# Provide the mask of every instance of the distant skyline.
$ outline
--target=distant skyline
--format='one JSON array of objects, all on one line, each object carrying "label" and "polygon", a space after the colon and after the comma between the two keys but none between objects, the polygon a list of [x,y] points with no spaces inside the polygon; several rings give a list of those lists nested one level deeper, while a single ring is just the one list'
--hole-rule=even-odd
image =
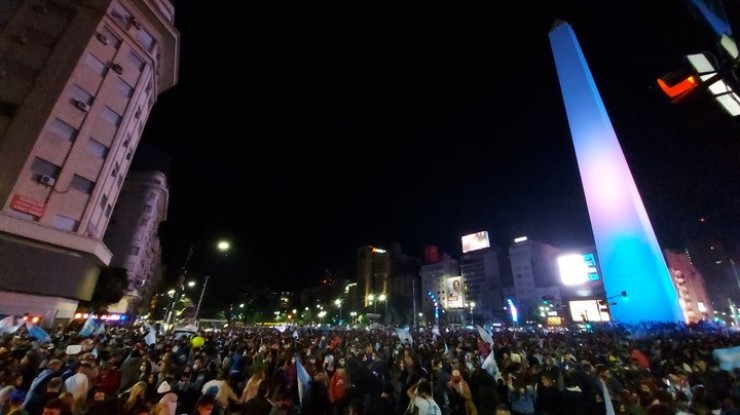
[{"label": "distant skyline", "polygon": [[[729,234],[738,230],[740,127],[708,99],[700,96],[672,105],[656,89],[655,79],[678,66],[685,54],[715,48],[710,31],[693,17],[684,2],[602,1],[525,2],[504,13],[498,6],[473,4],[380,3],[240,4],[221,0],[204,7],[191,1],[176,1],[176,23],[182,35],[180,83],[157,101],[142,140],[171,154],[169,222],[163,227],[162,242],[170,278],[177,273],[191,244],[229,238],[235,248],[224,268],[241,282],[300,289],[316,284],[326,270],[344,269],[352,275],[358,246],[399,242],[404,253],[421,257],[423,246],[434,245],[453,256],[461,255],[460,236],[486,230],[495,246],[505,249],[512,238],[522,235],[564,248],[593,244],[590,224],[547,35],[556,18],[570,22],[580,41],[661,245],[665,248],[680,247],[682,226],[705,215],[723,223]],[[215,266],[198,251],[193,265]]]}]

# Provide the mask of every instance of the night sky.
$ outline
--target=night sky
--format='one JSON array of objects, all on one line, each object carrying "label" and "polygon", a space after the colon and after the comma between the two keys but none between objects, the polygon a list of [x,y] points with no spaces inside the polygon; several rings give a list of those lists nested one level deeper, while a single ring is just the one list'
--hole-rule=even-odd
[{"label": "night sky", "polygon": [[[171,154],[169,218],[161,233],[169,278],[177,274],[191,244],[197,245],[190,267],[194,275],[212,273],[217,280],[298,290],[315,284],[327,271],[338,276],[353,277],[358,246],[399,242],[404,252],[421,257],[423,245],[434,244],[455,257],[460,256],[460,235],[487,229],[495,245],[504,247],[512,237],[524,235],[565,248],[594,243],[547,33],[557,18],[569,22],[577,35],[662,246],[680,249],[682,224],[707,214],[730,229],[737,229],[740,126],[704,94],[673,105],[657,90],[656,78],[680,66],[685,54],[703,51],[718,53],[711,31],[694,17],[683,1],[521,1],[504,7],[492,2],[253,2],[176,0],[176,24],[182,35],[180,83],[159,97],[142,140]],[[226,262],[212,257],[207,243],[229,237],[235,248]]]}]

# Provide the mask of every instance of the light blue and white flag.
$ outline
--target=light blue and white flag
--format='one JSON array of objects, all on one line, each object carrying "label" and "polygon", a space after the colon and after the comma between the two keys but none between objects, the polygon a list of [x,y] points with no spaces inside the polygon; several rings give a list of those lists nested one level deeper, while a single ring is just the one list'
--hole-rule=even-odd
[{"label": "light blue and white flag", "polygon": [[492,337],[485,329],[478,325],[476,325],[476,327],[480,336],[482,340],[488,344],[492,349],[494,342]]},{"label": "light blue and white flag", "polygon": [[22,324],[15,324],[16,318],[14,315],[9,315],[0,320],[0,334],[5,333],[11,333],[9,334],[15,333]]},{"label": "light blue and white flag", "polygon": [[32,323],[26,322],[26,326],[29,336],[35,338],[41,343],[51,342],[51,338],[49,334],[44,330],[40,327]]},{"label": "light blue and white flag", "polygon": [[734,346],[736,347],[722,348],[713,350],[712,355],[717,362],[721,370],[731,371],[736,368],[740,368],[740,346]]},{"label": "light blue and white flag", "polygon": [[100,323],[95,331],[94,330],[93,336],[105,335],[106,331],[106,328],[104,323]]},{"label": "light blue and white flag", "polygon": [[502,380],[504,378],[500,372],[496,362],[493,350],[491,350],[486,358],[481,365],[481,369],[486,371],[493,377],[498,380]]},{"label": "light blue and white flag", "polygon": [[142,327],[145,333],[144,340],[148,346],[150,346],[156,343],[156,332],[155,328],[151,327],[148,322],[143,322]]},{"label": "light blue and white flag", "polygon": [[100,324],[93,315],[91,312],[86,320],[82,328],[80,329],[79,334],[82,337],[88,337],[94,335]]},{"label": "light blue and white flag", "polygon": [[310,376],[302,364],[301,359],[299,354],[296,354],[295,359],[296,373],[298,388],[299,401],[302,406],[304,398],[308,393],[309,384],[310,380]]},{"label": "light blue and white flag", "polygon": [[408,333],[408,329],[396,328],[395,329],[397,334],[402,344],[406,339],[409,343],[409,344],[413,345],[413,339],[409,332]]}]

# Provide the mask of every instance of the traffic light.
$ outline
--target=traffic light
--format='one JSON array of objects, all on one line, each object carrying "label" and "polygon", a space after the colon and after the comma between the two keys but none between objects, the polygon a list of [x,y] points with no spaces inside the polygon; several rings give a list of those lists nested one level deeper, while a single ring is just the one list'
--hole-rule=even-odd
[{"label": "traffic light", "polygon": [[662,77],[657,79],[657,83],[666,96],[670,98],[672,102],[676,102],[686,96],[698,86],[701,81],[693,69],[686,67],[676,71],[670,72]]}]

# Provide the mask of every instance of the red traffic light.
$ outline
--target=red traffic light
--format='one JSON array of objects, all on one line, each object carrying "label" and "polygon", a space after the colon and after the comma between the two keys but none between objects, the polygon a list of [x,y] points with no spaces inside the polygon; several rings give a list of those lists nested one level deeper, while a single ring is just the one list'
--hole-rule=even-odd
[{"label": "red traffic light", "polygon": [[692,74],[688,74],[679,78],[677,78],[675,74],[672,73],[657,80],[657,82],[663,92],[671,99],[678,99],[686,95],[693,90],[699,85],[699,81],[696,75]]}]

